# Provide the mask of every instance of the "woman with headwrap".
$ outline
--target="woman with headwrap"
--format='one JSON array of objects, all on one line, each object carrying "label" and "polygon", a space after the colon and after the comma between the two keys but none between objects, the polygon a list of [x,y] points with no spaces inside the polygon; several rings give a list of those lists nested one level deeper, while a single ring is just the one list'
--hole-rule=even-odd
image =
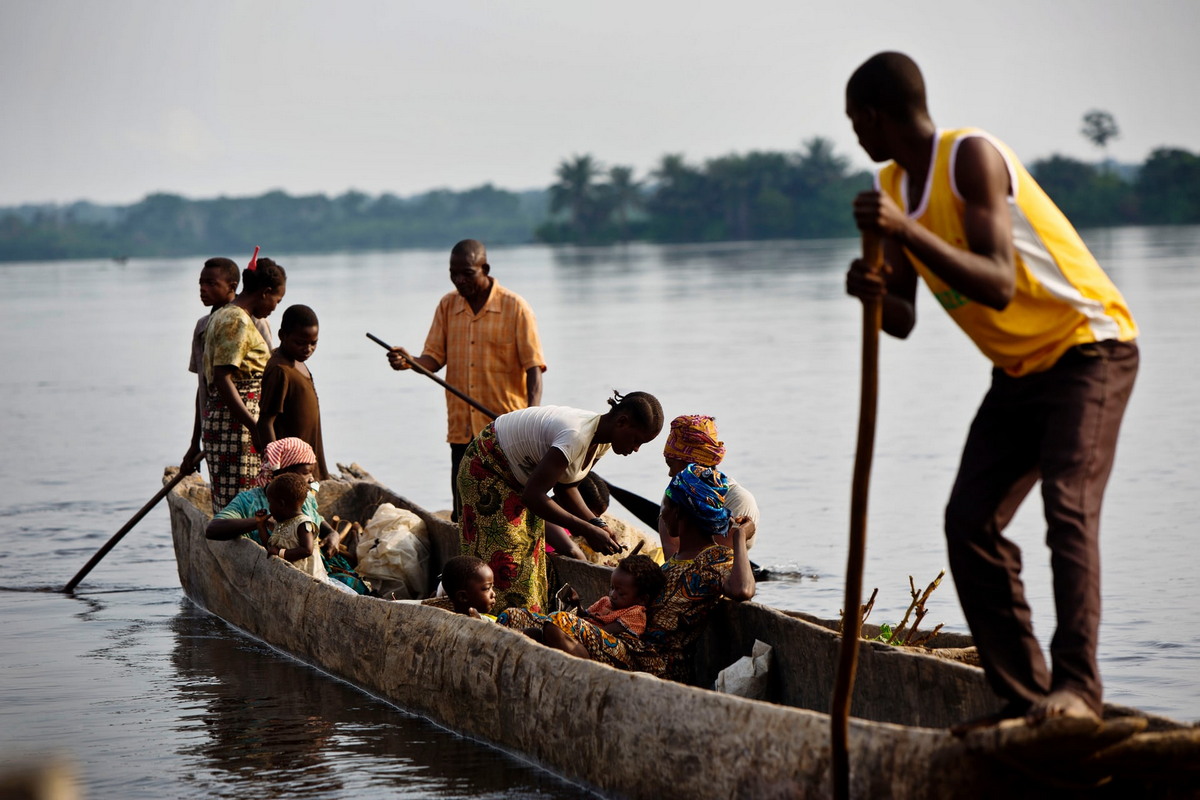
[{"label": "woman with headwrap", "polygon": [[[311,484],[317,459],[312,447],[299,438],[287,437],[270,443],[264,449],[262,464],[256,486],[238,493],[210,522],[206,529],[206,538],[213,540],[227,540],[245,536],[265,547],[266,543],[260,540],[257,525],[257,514],[261,511],[269,513],[269,503],[264,489],[273,477],[287,473],[297,473]],[[317,523],[321,540],[320,552],[328,576],[344,584],[360,594],[366,594],[369,589],[355,571],[356,559],[355,546],[348,546],[348,554],[339,553],[340,535],[319,515],[315,491],[311,491],[302,506],[302,512]]]},{"label": "woman with headwrap", "polygon": [[644,648],[637,658],[637,669],[676,680],[690,680],[689,650],[702,631],[707,617],[722,596],[738,602],[751,599],[757,590],[745,543],[755,532],[755,523],[745,516],[732,518],[727,506],[728,479],[716,469],[693,463],[685,466],[674,475],[663,497],[660,526],[679,547],[663,566],[668,583],[660,600],[651,609],[649,624],[643,638]]},{"label": "woman with headwrap", "polygon": [[[675,418],[671,423],[664,449],[664,458],[668,467],[669,475],[673,477],[689,463],[715,468],[722,462],[726,452],[724,443],[720,440],[714,417],[699,415],[683,415]],[[725,507],[733,518],[747,517],[757,525],[759,521],[759,510],[754,496],[726,474],[728,485]],[[674,552],[675,543],[660,530],[665,555]],[[753,546],[754,532],[747,533],[746,544],[748,550]]]},{"label": "woman with headwrap", "polygon": [[545,644],[583,658],[601,661],[617,668],[637,670],[676,680],[690,680],[690,648],[703,630],[707,618],[722,596],[740,602],[753,598],[756,588],[746,550],[745,537],[754,532],[754,523],[745,518],[732,519],[724,505],[728,484],[720,471],[689,463],[672,478],[662,502],[663,523],[678,542],[678,551],[662,566],[667,585],[648,610],[648,625],[641,638],[609,635],[571,613],[561,612],[547,616],[513,608],[500,615],[499,623],[522,630]]}]

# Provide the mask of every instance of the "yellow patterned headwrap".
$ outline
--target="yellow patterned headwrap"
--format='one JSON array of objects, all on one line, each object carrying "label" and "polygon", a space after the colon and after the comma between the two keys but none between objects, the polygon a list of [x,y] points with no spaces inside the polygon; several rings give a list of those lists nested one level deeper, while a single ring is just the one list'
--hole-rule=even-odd
[{"label": "yellow patterned headwrap", "polygon": [[718,440],[718,431],[713,417],[697,415],[686,415],[675,418],[671,423],[670,430],[664,448],[664,457],[715,468],[723,459],[725,452],[724,443]]}]

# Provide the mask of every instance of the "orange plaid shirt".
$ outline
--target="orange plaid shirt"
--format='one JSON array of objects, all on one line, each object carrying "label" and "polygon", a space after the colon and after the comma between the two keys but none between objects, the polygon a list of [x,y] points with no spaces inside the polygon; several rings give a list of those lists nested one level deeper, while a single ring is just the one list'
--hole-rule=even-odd
[{"label": "orange plaid shirt", "polygon": [[[501,414],[527,407],[526,371],[534,366],[546,369],[534,313],[526,301],[518,295],[504,288],[494,278],[487,302],[477,315],[473,313],[469,304],[457,291],[446,294],[439,303],[422,354],[435,360],[439,368],[446,366],[446,382],[468,395],[495,413]],[[448,443],[467,444],[491,420],[484,415],[447,391]]]}]

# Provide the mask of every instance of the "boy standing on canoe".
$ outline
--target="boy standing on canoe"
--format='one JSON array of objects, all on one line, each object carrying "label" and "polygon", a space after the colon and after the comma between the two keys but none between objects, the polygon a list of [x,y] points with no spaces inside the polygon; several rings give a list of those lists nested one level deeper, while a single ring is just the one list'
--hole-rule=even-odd
[{"label": "boy standing on canoe", "polygon": [[[853,206],[858,228],[883,237],[885,266],[881,275],[857,259],[847,274],[847,291],[858,298],[883,297],[883,331],[904,339],[914,326],[917,276],[925,281],[941,305],[994,364],[992,384],[972,424],[945,515],[949,559],[962,606],[992,687],[1007,704],[990,722],[1023,715],[1033,724],[1054,716],[1096,717],[1101,712],[1102,688],[1096,657],[1100,609],[1098,530],[1102,496],[1113,463],[1119,427],[1138,370],[1137,329],[1124,300],[1068,222],[1007,147],[979,129],[937,130],[926,109],[924,81],[916,64],[901,53],[879,53],[857,68],[846,88],[846,110],[862,148],[882,167],[875,191],[860,193]],[[1037,479],[1041,479],[1057,613],[1050,672],[1034,635],[1020,574],[1021,550],[1001,533]]]},{"label": "boy standing on canoe", "polygon": [[[470,239],[457,242],[450,255],[450,279],[457,290],[444,296],[438,306],[421,355],[413,358],[403,347],[393,347],[387,356],[393,369],[406,370],[412,360],[432,373],[447,367],[447,382],[498,415],[540,404],[543,372],[546,368],[534,313],[525,299],[501,286],[491,275],[484,244]],[[491,419],[447,391],[448,437],[451,450],[454,517],[456,521],[462,505],[457,486],[457,470],[468,445]]]}]

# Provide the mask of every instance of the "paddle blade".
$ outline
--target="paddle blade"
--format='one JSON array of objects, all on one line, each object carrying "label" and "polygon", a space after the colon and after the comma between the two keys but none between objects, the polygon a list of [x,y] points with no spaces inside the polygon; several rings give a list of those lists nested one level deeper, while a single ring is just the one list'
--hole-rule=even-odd
[{"label": "paddle blade", "polygon": [[659,511],[659,504],[605,481],[609,488],[610,494],[615,499],[638,519],[653,530],[657,530]]}]

